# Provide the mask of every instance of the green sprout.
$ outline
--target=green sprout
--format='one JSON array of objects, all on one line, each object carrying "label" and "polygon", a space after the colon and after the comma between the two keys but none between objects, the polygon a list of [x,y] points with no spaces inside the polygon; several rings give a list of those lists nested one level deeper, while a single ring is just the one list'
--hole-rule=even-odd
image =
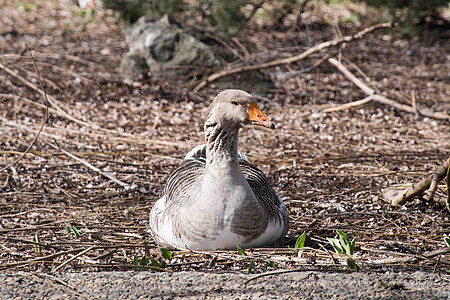
[{"label": "green sprout", "polygon": [[[248,268],[247,270],[247,274],[252,274],[254,271],[254,263],[253,259],[250,259],[250,263]],[[247,256],[247,253],[239,246],[241,245],[237,245],[237,250],[238,254],[243,256]]]},{"label": "green sprout", "polygon": [[37,253],[41,253],[42,251],[42,246],[40,245],[41,241],[41,240],[38,234],[36,233],[33,239],[33,243],[34,242],[39,244],[35,244],[35,252]]},{"label": "green sprout", "polygon": [[241,245],[237,245],[237,250],[239,254],[243,256],[247,256],[246,252],[239,246]]},{"label": "green sprout", "polygon": [[166,259],[169,263],[172,260],[173,256],[170,250],[160,247],[158,248],[161,254],[162,258],[160,261],[159,261],[152,256],[149,255],[149,257],[143,256],[141,257],[137,255],[134,256],[132,264],[135,265],[134,270],[137,271],[142,268],[146,269],[145,267],[150,265],[157,268],[161,270],[161,269],[165,268],[166,264]]},{"label": "green sprout", "polygon": [[354,237],[352,241],[350,241],[345,233],[340,230],[337,230],[338,236],[339,234],[339,239],[333,238],[328,238],[329,243],[332,245],[337,254],[344,254],[348,256],[347,260],[347,264],[352,270],[356,270],[359,268],[358,267],[354,259],[351,258],[354,252],[355,244],[355,239]]},{"label": "green sprout", "polygon": [[353,255],[355,244],[355,239],[354,239],[350,242],[346,234],[340,230],[336,230],[340,238],[338,239],[332,238],[328,238],[328,240],[338,254],[345,254],[349,256]]},{"label": "green sprout", "polygon": [[247,272],[247,274],[252,274],[253,272],[254,262],[252,258],[250,261],[250,262]]},{"label": "green sprout", "polygon": [[298,238],[295,243],[293,251],[298,256],[296,257],[301,257],[303,250],[301,249],[303,249],[306,237],[306,232],[303,232]]},{"label": "green sprout", "polygon": [[67,26],[66,31],[71,34],[74,33],[74,25],[72,21],[68,21],[66,25]]},{"label": "green sprout", "polygon": [[159,250],[163,258],[169,262],[172,260],[172,255],[171,251],[165,248],[159,247]]},{"label": "green sprout", "polygon": [[162,264],[157,261],[154,257],[151,256],[150,255],[148,259],[146,256],[139,257],[141,256],[136,255],[135,254],[132,264],[137,267],[134,267],[135,272],[141,269],[148,269],[145,267],[149,266],[149,260],[151,264],[151,266],[158,268],[163,268]]},{"label": "green sprout", "polygon": [[[148,266],[148,261],[146,257],[144,256],[143,255],[140,259],[138,255],[135,255],[133,259],[133,260],[132,264],[135,265],[134,270],[137,271],[142,268],[146,266]],[[141,267],[138,267],[139,266]]]},{"label": "green sprout", "polygon": [[[161,268],[163,267],[161,263],[157,261],[154,257],[150,256],[149,255],[149,259],[152,265],[153,266],[158,268],[162,267]],[[146,256],[142,257],[145,258],[145,257]]]},{"label": "green sprout", "polygon": [[263,271],[266,271],[268,267],[275,267],[275,263],[271,260],[270,260],[266,262],[263,268]]},{"label": "green sprout", "polygon": [[19,11],[21,11],[30,12],[35,6],[35,4],[33,3],[18,3],[16,6]]},{"label": "green sprout", "polygon": [[76,237],[80,237],[81,235],[77,228],[75,226],[71,225],[69,226],[64,226],[64,228],[66,231],[68,235],[74,234],[73,235]]}]

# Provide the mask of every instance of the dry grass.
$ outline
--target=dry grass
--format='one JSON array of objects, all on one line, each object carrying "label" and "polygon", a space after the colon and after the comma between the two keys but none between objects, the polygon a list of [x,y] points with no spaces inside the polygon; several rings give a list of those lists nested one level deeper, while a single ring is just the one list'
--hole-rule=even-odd
[{"label": "dry grass", "polygon": [[[29,146],[44,116],[45,108],[43,97],[14,76],[0,71],[0,135],[0,168],[7,168],[0,173],[0,269],[48,271],[64,264],[60,270],[130,270],[135,255],[159,256],[159,252],[147,231],[148,214],[170,173],[189,149],[202,141],[202,124],[207,106],[222,85],[210,86],[195,94],[172,83],[158,82],[125,83],[118,75],[119,60],[127,48],[111,12],[99,11],[89,23],[76,13],[76,8],[42,0],[29,12],[19,10],[12,0],[2,1],[0,28],[5,31],[0,37],[0,63],[38,87],[38,80],[24,43],[32,49],[47,92],[56,101],[50,107],[50,118],[33,147],[18,164],[10,166]],[[251,91],[264,99],[263,110],[279,125],[276,131],[245,127],[241,134],[240,147],[266,174],[284,199],[290,211],[291,226],[284,248],[247,250],[247,258],[234,251],[195,252],[175,251],[167,270],[246,271],[252,257],[255,272],[263,272],[268,261],[274,261],[276,269],[346,270],[325,239],[340,229],[357,240],[356,259],[361,268],[371,270],[388,267],[369,263],[374,260],[410,256],[410,261],[388,265],[392,268],[444,271],[449,269],[450,254],[425,259],[417,256],[444,247],[444,234],[449,234],[449,213],[443,205],[416,200],[402,207],[393,208],[381,199],[381,190],[389,186],[416,182],[450,156],[450,126],[448,122],[419,117],[376,104],[371,104],[340,112],[320,113],[325,108],[364,98],[363,94],[330,66],[323,64],[296,77],[289,75],[284,67],[265,71],[272,79],[265,88]],[[409,104],[413,90],[419,106],[436,111],[450,112],[449,87],[446,76],[450,71],[443,40],[427,45],[407,40],[391,40],[381,32],[341,49],[344,58],[358,66],[372,88],[404,104]],[[308,32],[264,32],[248,30],[240,40],[251,54],[249,61],[256,63],[295,54],[307,48],[306,40],[314,44],[333,38],[333,31],[326,26],[310,22]],[[125,189],[45,143],[43,139],[66,150],[135,188]],[[339,49],[329,49],[304,61],[290,65],[294,71],[312,65],[326,54],[336,56]],[[299,259],[289,248],[303,231],[307,232],[306,248]],[[439,199],[446,197],[446,186],[441,186],[436,194]],[[77,229],[81,236],[64,229],[72,226]],[[354,32],[353,27],[341,29]]]}]

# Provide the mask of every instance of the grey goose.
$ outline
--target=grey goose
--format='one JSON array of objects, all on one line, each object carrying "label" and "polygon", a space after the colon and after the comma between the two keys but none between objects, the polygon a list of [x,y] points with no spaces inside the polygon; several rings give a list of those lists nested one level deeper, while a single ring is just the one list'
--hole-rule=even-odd
[{"label": "grey goose", "polygon": [[238,245],[243,248],[267,246],[277,244],[283,239],[287,232],[289,223],[287,209],[279,195],[272,188],[263,172],[249,162],[246,156],[238,150],[238,135],[240,128],[247,124],[252,124],[274,129],[274,125],[260,110],[254,98],[249,94],[240,90],[226,90],[219,93],[210,105],[207,119],[204,125],[205,137],[205,144],[197,146],[189,152],[169,178],[163,191],[163,195],[153,206],[150,213],[150,228],[157,243],[164,247],[181,249],[200,250],[235,249]]}]

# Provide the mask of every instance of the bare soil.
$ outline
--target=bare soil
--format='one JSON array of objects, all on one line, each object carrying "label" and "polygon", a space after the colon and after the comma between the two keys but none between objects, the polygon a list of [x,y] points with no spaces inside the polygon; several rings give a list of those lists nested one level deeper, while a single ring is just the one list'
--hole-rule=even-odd
[{"label": "bare soil", "polygon": [[[99,10],[87,16],[74,6],[54,1],[39,1],[31,7],[8,0],[1,0],[0,5],[0,64],[12,70],[13,75],[0,69],[0,269],[17,274],[48,273],[59,266],[58,272],[133,271],[133,259],[144,256],[163,261],[148,231],[147,222],[149,211],[161,192],[169,175],[191,147],[204,142],[202,126],[207,105],[223,87],[245,88],[260,99],[262,110],[278,124],[276,131],[250,127],[242,129],[239,148],[264,172],[284,200],[290,212],[290,230],[282,248],[250,249],[245,257],[234,251],[195,252],[173,251],[173,259],[162,266],[166,272],[247,273],[251,263],[253,274],[281,270],[302,270],[328,272],[349,272],[345,257],[336,254],[326,239],[335,236],[338,229],[356,240],[355,259],[361,273],[371,274],[421,271],[429,275],[436,272],[448,286],[449,252],[428,258],[422,254],[445,248],[444,236],[450,234],[449,212],[443,203],[447,196],[447,188],[442,182],[432,203],[418,198],[400,207],[393,207],[382,199],[382,189],[417,182],[445,161],[450,155],[450,125],[448,121],[428,118],[372,103],[339,112],[323,113],[323,109],[362,99],[366,96],[326,61],[316,67],[307,69],[326,56],[339,57],[350,70],[377,92],[406,105],[414,98],[418,107],[450,114],[449,55],[449,40],[437,37],[425,41],[398,38],[385,29],[343,46],[328,48],[297,63],[265,70],[256,74],[239,74],[208,86],[194,94],[195,82],[181,83],[148,80],[138,81],[123,80],[118,71],[121,57],[128,50],[117,16],[108,10]],[[332,26],[315,21],[314,13],[308,13],[303,20],[305,28],[271,31],[254,23],[237,37],[249,53],[245,63],[252,64],[295,55],[318,43],[335,38],[337,33]],[[53,97],[49,118],[29,152],[19,162],[14,163],[32,143],[46,114],[44,97],[30,86],[41,86],[26,46],[30,48],[47,94]],[[126,189],[68,156],[67,151],[133,187]],[[307,235],[305,247],[300,258],[291,250],[298,236],[305,231]],[[355,33],[363,27],[351,24],[339,27],[343,34]],[[229,44],[244,56],[246,52],[236,44]],[[245,80],[248,76],[259,79],[255,82]],[[294,76],[292,71],[305,71]]]},{"label": "bare soil", "polygon": [[323,273],[315,271],[309,271],[297,272],[255,279],[250,281],[248,275],[228,272],[223,274],[217,274],[209,272],[177,272],[173,274],[165,272],[158,273],[144,272],[119,272],[66,272],[55,275],[50,275],[43,273],[18,272],[13,274],[9,272],[0,274],[0,292],[4,299],[28,299],[32,298],[49,299],[155,299],[294,299],[450,299],[450,293],[448,289],[448,280],[441,274],[435,274],[423,272],[388,272],[379,274],[375,273],[356,272],[351,274],[333,273]]}]

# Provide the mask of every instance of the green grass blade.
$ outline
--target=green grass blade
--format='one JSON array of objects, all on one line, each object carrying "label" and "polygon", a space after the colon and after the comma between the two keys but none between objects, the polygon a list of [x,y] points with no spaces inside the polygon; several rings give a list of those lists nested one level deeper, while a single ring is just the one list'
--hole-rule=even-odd
[{"label": "green grass blade", "polygon": [[151,263],[154,267],[156,267],[160,268],[160,264],[156,259],[151,256],[150,255],[149,259]]},{"label": "green grass blade", "polygon": [[170,262],[172,259],[172,255],[171,251],[165,248],[160,247],[159,249],[161,254],[163,258]]},{"label": "green grass blade", "polygon": [[350,256],[353,254],[354,240],[351,243],[348,238],[348,237],[345,233],[340,230],[337,230],[338,235],[339,233],[340,238],[339,240],[343,250],[344,250],[346,254]]},{"label": "green grass blade", "polygon": [[241,245],[237,245],[237,251],[240,255],[247,256],[246,252],[239,246]]},{"label": "green grass blade", "polygon": [[275,267],[275,263],[274,262],[270,260],[271,261],[267,261],[264,266],[263,269],[263,271],[266,271],[269,266],[271,267]]},{"label": "green grass blade", "polygon": [[350,255],[353,255],[355,247],[356,241],[356,240],[354,237],[352,241],[350,244]]},{"label": "green grass blade", "polygon": [[447,247],[450,247],[450,237],[444,237],[444,240]]},{"label": "green grass blade", "polygon": [[[137,255],[135,255],[133,259],[133,260],[132,264],[136,266],[139,264],[139,260]],[[134,271],[138,271],[138,267],[134,267]]]},{"label": "green grass blade", "polygon": [[[34,242],[37,243],[41,243],[41,241],[39,235],[36,233],[33,239]],[[40,245],[35,245],[35,252],[37,253],[41,253],[42,251],[42,246]]]},{"label": "green grass blade", "polygon": [[350,259],[352,258],[348,258],[347,261],[347,266],[348,266],[353,270],[358,270],[358,267],[355,261],[356,260]]},{"label": "green grass blade", "polygon": [[296,241],[294,248],[294,250],[298,253],[299,249],[300,251],[304,246],[305,241],[306,237],[306,232],[303,232]]},{"label": "green grass blade", "polygon": [[65,229],[67,234],[70,234],[72,231],[70,227],[66,226],[64,226],[64,230]]},{"label": "green grass blade", "polygon": [[74,233],[76,237],[80,237],[81,236],[78,230],[75,226],[72,225],[71,228],[72,232]]},{"label": "green grass blade", "polygon": [[143,266],[147,266],[148,265],[148,261],[146,257],[147,256],[143,256],[139,261],[139,265]]},{"label": "green grass blade", "polygon": [[327,238],[329,242],[332,246],[338,255],[339,254],[344,254],[344,250],[341,248],[339,240],[338,240],[334,238]]},{"label": "green grass blade", "polygon": [[254,263],[253,259],[251,259],[247,272],[247,274],[252,274],[253,272]]},{"label": "green grass blade", "polygon": [[337,230],[337,232],[341,238],[342,238],[348,241],[348,237],[347,236],[343,231],[339,230]]}]

